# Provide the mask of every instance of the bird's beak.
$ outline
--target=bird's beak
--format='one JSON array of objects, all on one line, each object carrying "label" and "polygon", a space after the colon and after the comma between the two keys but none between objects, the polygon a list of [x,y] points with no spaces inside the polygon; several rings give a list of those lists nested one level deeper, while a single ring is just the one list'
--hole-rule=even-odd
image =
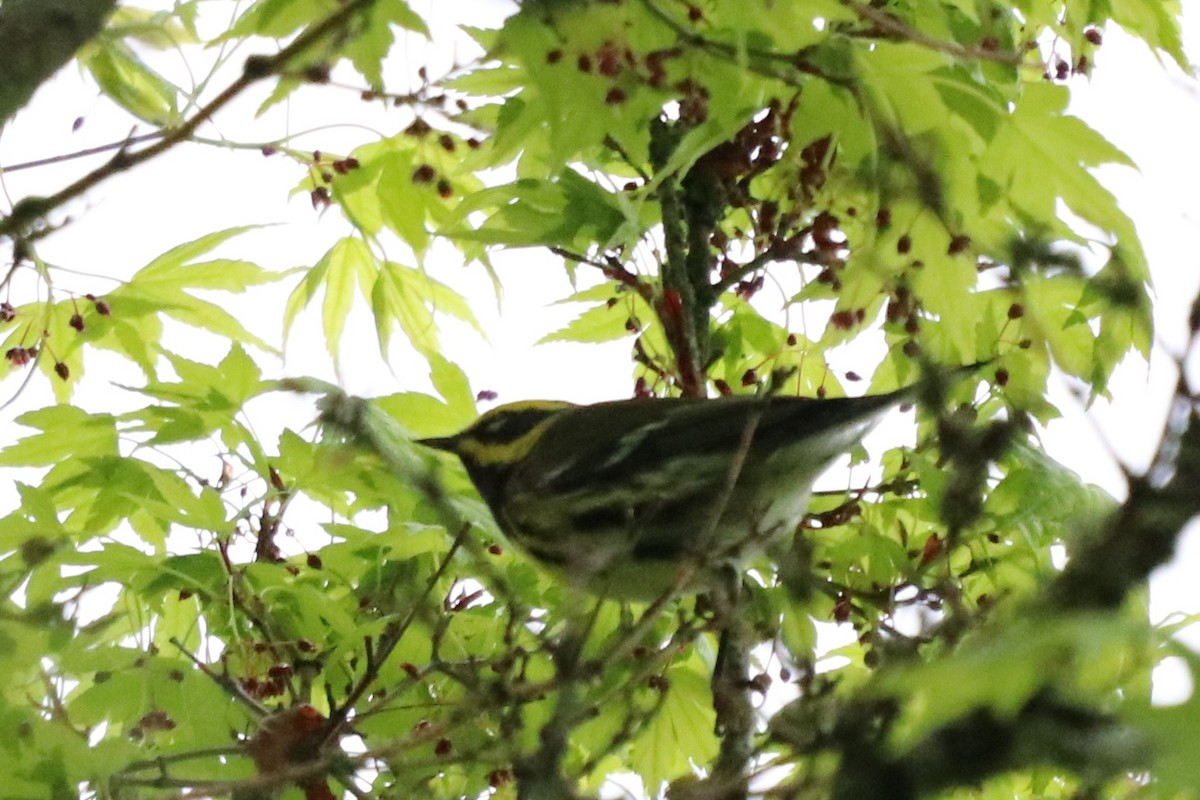
[{"label": "bird's beak", "polygon": [[450,436],[446,437],[435,437],[415,440],[417,444],[434,449],[452,453],[457,453],[458,436]]}]

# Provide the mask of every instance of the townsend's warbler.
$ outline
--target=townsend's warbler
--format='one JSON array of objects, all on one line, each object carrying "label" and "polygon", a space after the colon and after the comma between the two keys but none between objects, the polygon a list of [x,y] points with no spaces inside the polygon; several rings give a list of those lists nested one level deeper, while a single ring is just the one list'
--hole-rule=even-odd
[{"label": "townsend's warbler", "polygon": [[892,393],[855,398],[822,399],[738,396],[715,399],[634,399],[583,406],[547,401],[519,402],[497,407],[455,436],[419,440],[423,445],[456,454],[507,538],[541,562],[564,573],[572,583],[599,594],[649,600],[672,588],[683,593],[703,590],[711,581],[714,569],[735,562],[796,528],[806,510],[813,483],[835,458],[856,445],[887,408],[913,397],[912,387]]}]

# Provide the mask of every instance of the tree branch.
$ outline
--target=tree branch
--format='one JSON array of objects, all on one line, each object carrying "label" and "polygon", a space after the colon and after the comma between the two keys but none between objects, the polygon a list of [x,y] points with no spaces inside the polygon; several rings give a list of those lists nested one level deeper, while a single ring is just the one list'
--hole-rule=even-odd
[{"label": "tree branch", "polygon": [[1144,584],[1153,569],[1171,559],[1177,539],[1188,521],[1200,514],[1200,494],[1195,489],[1200,473],[1200,420],[1195,397],[1188,388],[1181,368],[1174,402],[1155,461],[1148,475],[1132,481],[1128,499],[1099,535],[1074,552],[1065,568],[1046,592],[1051,604],[1067,610],[1113,609],[1121,605],[1129,591]]},{"label": "tree branch", "polygon": [[[673,353],[677,376],[684,396],[698,397],[704,395],[704,381],[699,365],[702,360],[695,322],[697,318],[697,294],[690,278],[690,249],[691,239],[688,214],[676,175],[664,175],[656,194],[661,210],[665,251],[661,267],[661,294],[653,304]],[[650,157],[655,171],[660,172],[665,168],[683,133],[681,124],[657,118],[651,121]],[[706,326],[708,309],[706,305],[703,310]]]},{"label": "tree branch", "polygon": [[882,797],[905,800],[932,795],[957,786],[972,786],[992,775],[1011,770],[1047,765],[1071,770],[1086,780],[1097,781],[1146,764],[1146,740],[1113,717],[1066,703],[1046,691],[1031,698],[1017,713],[1004,717],[987,708],[978,708],[938,728],[898,756],[890,756],[880,741],[862,742],[863,730],[868,738],[887,728],[890,710],[881,706],[866,709],[866,716],[876,719],[859,719],[859,733],[846,730],[842,764],[833,788],[833,800]]},{"label": "tree branch", "polygon": [[[158,142],[144,149],[132,153],[123,148],[104,164],[48,197],[27,197],[17,203],[9,215],[0,220],[0,236],[15,236],[34,221],[98,185],[108,178],[139,165],[190,139],[196,130],[254,83],[282,70],[291,59],[326,36],[343,27],[353,15],[373,5],[374,0],[351,0],[323,20],[309,28],[275,55],[248,57],[242,74],[211,101],[178,127],[165,131]],[[0,53],[5,51],[0,43]],[[36,0],[21,0],[28,3]]]},{"label": "tree branch", "polygon": [[969,47],[935,38],[912,27],[882,10],[859,0],[842,0],[843,4],[850,8],[862,18],[869,21],[883,31],[915,44],[962,59],[973,60],[986,60],[1014,66],[1020,65],[1023,59],[1022,54],[978,47]]}]

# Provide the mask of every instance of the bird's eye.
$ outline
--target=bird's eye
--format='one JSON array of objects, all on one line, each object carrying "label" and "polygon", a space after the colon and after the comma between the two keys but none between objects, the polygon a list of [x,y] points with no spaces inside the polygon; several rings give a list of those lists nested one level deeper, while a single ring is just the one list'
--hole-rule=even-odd
[{"label": "bird's eye", "polygon": [[494,435],[502,433],[510,424],[510,419],[502,417],[490,421],[482,427],[482,432],[489,435]]},{"label": "bird's eye", "polygon": [[528,424],[518,415],[506,414],[484,422],[478,427],[477,433],[487,440],[502,441],[517,436]]},{"label": "bird's eye", "polygon": [[553,412],[540,408],[509,409],[493,418],[481,420],[474,429],[474,434],[481,438],[499,442],[515,441],[535,428]]}]

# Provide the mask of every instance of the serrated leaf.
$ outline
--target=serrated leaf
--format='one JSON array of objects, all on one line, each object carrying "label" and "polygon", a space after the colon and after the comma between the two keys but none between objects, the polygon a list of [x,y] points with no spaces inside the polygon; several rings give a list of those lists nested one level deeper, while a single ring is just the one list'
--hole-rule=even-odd
[{"label": "serrated leaf", "polygon": [[26,437],[0,450],[0,466],[45,466],[54,464],[69,458],[117,455],[117,433],[114,416],[107,414],[90,414],[74,406],[56,405],[23,414],[16,419],[17,423],[43,431]]},{"label": "serrated leaf", "polygon": [[263,117],[268,110],[286,100],[302,86],[306,85],[306,82],[294,77],[282,76],[275,84],[267,98],[256,108],[255,117]]},{"label": "serrated leaf", "polygon": [[286,273],[269,271],[254,263],[243,260],[221,259],[197,263],[180,263],[172,259],[162,262],[157,261],[141,271],[133,278],[143,284],[158,282],[167,282],[192,288],[232,292],[240,292],[252,286],[275,282],[285,277]]},{"label": "serrated leaf", "polygon": [[537,344],[543,344],[558,341],[585,343],[599,343],[625,338],[633,334],[626,325],[629,319],[628,313],[623,305],[612,306],[598,305],[584,311],[564,327],[542,337]]},{"label": "serrated leaf", "polygon": [[427,187],[418,184],[414,179],[415,166],[411,153],[395,152],[382,163],[382,170],[377,192],[382,215],[386,224],[410,246],[417,255],[423,254],[429,247],[431,238],[425,224],[427,210],[432,198]]},{"label": "serrated leaf", "polygon": [[153,443],[193,441],[219,431],[230,447],[249,446],[252,452],[258,447],[235,418],[246,402],[271,388],[271,384],[262,381],[259,368],[248,356],[240,344],[235,344],[220,364],[215,366],[189,360],[171,353],[165,354],[179,380],[173,382],[153,381],[141,387],[124,387],[162,402],[125,415],[124,419],[141,421],[140,429],[151,432]]},{"label": "serrated leaf", "polygon": [[258,0],[240,15],[228,32],[221,39],[239,39],[254,34],[274,38],[283,38],[308,25],[337,11],[338,5],[335,0]]},{"label": "serrated leaf", "polygon": [[178,118],[176,102],[177,90],[175,86],[146,65],[122,42],[102,38],[97,43],[93,52],[81,55],[81,62],[89,71],[105,93],[131,114],[156,126],[166,126]]},{"label": "serrated leaf", "polygon": [[1129,33],[1142,39],[1153,49],[1167,53],[1185,73],[1191,73],[1194,69],[1184,49],[1181,32],[1182,9],[1179,0],[1162,0],[1152,3],[1147,3],[1136,0],[1114,0],[1111,4],[1113,20]]},{"label": "serrated leaf", "polygon": [[379,89],[383,86],[382,63],[396,41],[390,25],[395,24],[404,29],[421,34],[428,38],[430,33],[424,20],[412,10],[405,0],[376,0],[369,8],[367,22],[362,26],[361,31],[345,48],[345,52],[355,67],[366,79],[370,86]]},{"label": "serrated leaf", "polygon": [[[247,287],[275,280],[279,277],[249,262],[238,260],[219,260],[197,264],[188,263],[193,259],[208,252],[231,238],[258,226],[244,226],[215,232],[175,247],[154,259],[106,297],[114,311],[120,306],[123,322],[132,317],[166,315],[190,326],[210,331],[231,340],[251,344],[268,352],[275,352],[273,347],[247,329],[239,320],[219,304],[198,298],[186,291],[190,289],[241,291]],[[139,355],[136,360],[149,362],[149,353],[139,354],[135,347],[113,347]]]},{"label": "serrated leaf", "polygon": [[115,38],[130,39],[159,50],[171,50],[185,44],[196,44],[199,40],[194,29],[182,24],[174,13],[158,12],[127,6],[120,6],[110,15],[106,29],[106,34]]},{"label": "serrated leaf", "polygon": [[134,275],[134,279],[151,279],[161,276],[165,277],[175,274],[177,269],[187,264],[197,257],[211,251],[221,244],[237,236],[260,226],[248,225],[229,228],[207,234],[189,242],[175,246],[151,261]]},{"label": "serrated leaf", "polygon": [[434,355],[427,358],[430,364],[430,378],[435,388],[451,407],[464,408],[473,407],[474,399],[469,380],[466,374],[458,365],[439,355]]},{"label": "serrated leaf", "polygon": [[1056,219],[1055,198],[1061,198],[1071,210],[1089,222],[1115,235],[1129,253],[1127,258],[1134,280],[1147,280],[1146,268],[1132,223],[1118,205],[1114,196],[1087,169],[1109,163],[1133,166],[1129,157],[1080,119],[1065,113],[1068,94],[1065,88],[1037,82],[1026,87],[1015,109],[991,143],[982,160],[985,173],[1006,189],[1012,202],[1036,219]]},{"label": "serrated leaf", "polygon": [[[625,215],[611,194],[569,168],[553,181],[527,179],[477,192],[459,204],[442,233],[450,238],[516,247],[541,245],[568,247],[584,251],[598,243],[607,242],[626,221]],[[463,224],[470,214],[479,211],[491,212],[482,224],[471,226]]]},{"label": "serrated leaf", "polygon": [[857,49],[858,66],[864,77],[865,83],[878,93],[878,101],[886,115],[885,120],[890,123],[899,123],[907,133],[915,134],[944,126],[949,112],[938,89],[937,82],[929,76],[950,66],[950,58],[945,54],[912,42],[877,42],[874,47]]},{"label": "serrated leaf", "polygon": [[361,286],[364,292],[373,292],[381,266],[365,242],[355,237],[344,237],[334,244],[310,270],[289,297],[284,318],[285,332],[289,330],[296,316],[320,291],[324,292],[321,315],[327,348],[336,365],[340,363],[340,344],[346,321],[354,302],[356,287]]},{"label": "serrated leaf", "polygon": [[236,407],[242,406],[246,401],[262,392],[261,369],[248,355],[240,343],[235,342],[217,368],[222,380],[219,386],[220,392]]},{"label": "serrated leaf", "polygon": [[649,791],[655,794],[662,783],[688,773],[691,763],[708,763],[718,750],[718,743],[713,733],[715,714],[712,708],[708,678],[694,665],[673,668],[666,673],[669,684],[668,694],[659,711],[652,719],[635,742],[630,754],[629,766],[640,776]]},{"label": "serrated leaf", "polygon": [[198,530],[220,532],[225,527],[227,519],[224,505],[218,492],[210,486],[200,487],[198,491],[177,475],[160,470],[147,469],[147,472],[162,500],[162,506],[155,515],[164,520],[171,520]]},{"label": "serrated leaf", "polygon": [[779,631],[780,638],[792,658],[801,662],[815,660],[817,653],[817,632],[815,622],[811,615],[792,607],[785,610],[782,616]]},{"label": "serrated leaf", "polygon": [[396,419],[407,429],[420,436],[439,435],[463,428],[476,417],[473,397],[465,404],[452,404],[438,399],[430,395],[413,392],[406,392],[373,399],[373,403],[390,416]]}]

